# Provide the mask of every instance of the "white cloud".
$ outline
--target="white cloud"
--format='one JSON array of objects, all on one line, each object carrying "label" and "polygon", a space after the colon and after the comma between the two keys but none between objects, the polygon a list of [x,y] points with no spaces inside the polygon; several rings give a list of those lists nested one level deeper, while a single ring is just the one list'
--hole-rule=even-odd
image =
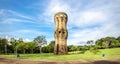
[{"label": "white cloud", "polygon": [[100,38],[109,36],[116,37],[120,36],[119,26],[118,28],[116,25],[117,24],[109,23],[105,24],[107,23],[103,24],[101,25],[103,26],[92,28],[88,28],[81,30],[80,29],[76,30],[72,30],[68,31],[71,32],[69,34],[69,38],[68,43],[71,44],[78,44],[78,42],[87,42],[88,40],[92,40],[96,41],[97,39],[101,39]]},{"label": "white cloud", "polygon": [[27,38],[23,40],[25,41],[23,42],[28,42],[33,41]]},{"label": "white cloud", "polygon": [[23,22],[31,23],[35,23],[32,21],[31,21],[20,19],[12,18],[8,18],[6,19],[5,19],[2,21],[0,23],[6,24],[10,24]]},{"label": "white cloud", "polygon": [[[94,24],[101,21],[105,21],[107,17],[107,14],[106,16],[105,12],[100,11],[96,11],[96,9],[91,10],[91,9],[82,10],[82,6],[83,6],[81,2],[77,1],[79,2],[75,1],[70,1],[56,0],[51,0],[47,7],[46,8],[44,13],[43,14],[45,20],[49,23],[54,23],[54,22],[53,18],[55,13],[58,12],[62,11],[67,13],[68,15],[68,19],[69,17],[68,22],[69,27],[68,28],[72,27],[73,26],[87,26],[88,24],[92,24],[93,23]],[[88,5],[89,6],[83,5],[87,7],[86,8],[90,6]]]},{"label": "white cloud", "polygon": [[[70,10],[69,6],[64,2],[59,0],[51,0],[48,4],[48,6],[44,6],[47,8],[45,8],[45,12],[42,14],[44,17],[43,19],[49,23],[53,23],[54,22],[53,18],[55,13],[57,12],[61,12],[60,11],[68,13],[69,12],[68,9]],[[39,16],[41,16],[40,14]],[[61,4],[62,4],[62,5],[61,6]]]},{"label": "white cloud", "polygon": [[9,37],[10,38],[14,38],[18,40],[19,38],[23,38],[24,43],[25,42],[27,42],[34,41],[32,40],[38,36],[41,36],[42,35],[46,36],[46,38],[48,42],[48,43],[52,40],[54,39],[48,36],[51,34],[47,32],[45,32],[34,30],[22,29],[23,30],[19,30],[8,32],[2,32],[1,31],[0,36],[4,38],[7,36],[7,39]]},{"label": "white cloud", "polygon": [[47,34],[44,32],[42,32],[34,30],[24,30],[26,29],[22,30],[24,29],[16,31],[17,33],[28,34],[26,33],[31,33],[40,35],[41,34]]},{"label": "white cloud", "polygon": [[26,19],[31,19],[31,17],[21,14],[12,10],[0,9],[0,15],[4,17],[5,15],[5,17],[10,16],[16,16]]},{"label": "white cloud", "polygon": [[35,20],[33,17],[27,16],[19,13],[12,10],[0,9],[0,14],[1,22],[0,23],[9,24],[15,23],[18,22],[23,22],[32,23],[36,23],[32,21]]},{"label": "white cloud", "polygon": [[[120,35],[119,27],[118,22],[120,25],[119,19],[120,13],[118,13],[120,10],[120,4],[119,6],[120,1],[118,0],[112,1],[114,0],[108,0],[110,1],[106,0],[99,1],[97,0],[93,1],[89,1],[89,2],[81,0],[79,1],[76,0],[72,1],[55,0],[51,0],[49,4],[48,5],[45,10],[44,15],[47,18],[43,18],[46,19],[48,23],[52,23],[52,24],[54,23],[53,18],[55,13],[59,11],[62,11],[67,13],[68,15],[68,27],[69,33],[68,38],[69,36],[68,40],[68,44],[76,44],[81,41],[82,42],[86,42],[88,40],[96,40],[100,38],[108,36],[112,36],[116,37]],[[72,27],[76,27],[79,29],[72,29]],[[91,26],[95,26],[91,28],[88,27]],[[86,3],[88,4],[85,4]],[[84,29],[81,29],[82,28]]]},{"label": "white cloud", "polygon": [[3,14],[4,10],[2,8],[0,11],[0,15]]},{"label": "white cloud", "polygon": [[10,10],[8,10],[8,12],[13,14],[13,15],[21,17],[27,19],[31,19],[31,17],[23,15],[14,11]]},{"label": "white cloud", "polygon": [[107,16],[105,13],[101,12],[97,11],[99,12],[95,12],[91,11],[93,12],[89,11],[85,11],[83,12],[79,12],[71,17],[70,24],[68,20],[68,22],[70,26],[73,26],[84,27],[98,23],[103,23],[105,20],[106,22]]},{"label": "white cloud", "polygon": [[40,35],[48,35],[48,33],[40,31],[32,30],[22,29],[24,30],[19,30],[8,32],[3,32],[0,34],[3,38],[4,37],[7,35],[8,37],[21,38],[26,39],[26,38],[30,39],[34,39],[36,37]]},{"label": "white cloud", "polygon": [[[120,36],[120,30],[119,32],[120,23],[119,19],[120,15],[120,0],[99,0],[101,1],[96,0],[92,1],[92,0],[74,0],[52,0],[47,3],[44,8],[45,8],[44,12],[41,14],[36,15],[38,16],[40,22],[39,23],[42,21],[45,21],[47,26],[49,25],[50,23],[53,28],[54,20],[53,18],[55,13],[61,11],[66,12],[68,15],[68,25],[67,23],[69,33],[68,38],[68,44],[76,44],[76,45],[80,42],[86,42],[88,40],[96,40],[103,37],[109,36],[113,36],[115,37]],[[25,38],[27,38],[36,35],[44,34],[46,35],[48,33],[42,33],[38,31],[30,30],[20,30],[16,32],[12,32],[9,34],[16,34],[16,33],[20,36],[27,34]],[[11,10],[8,10],[9,13],[14,15],[17,16],[31,20],[31,17],[22,15],[22,14],[16,12]],[[24,20],[22,21],[18,19],[8,18],[4,20],[4,23],[11,23],[7,21],[16,22],[23,22]],[[2,13],[4,13],[5,10],[0,10],[0,15],[3,14],[3,15],[1,16],[6,16]],[[48,41],[52,40],[55,38],[53,37],[48,37]],[[73,27],[77,27],[77,29],[73,29]],[[40,2],[39,4],[44,4]],[[32,33],[33,35],[29,34]],[[37,8],[39,8],[38,6]],[[28,20],[27,22],[29,22]]]}]

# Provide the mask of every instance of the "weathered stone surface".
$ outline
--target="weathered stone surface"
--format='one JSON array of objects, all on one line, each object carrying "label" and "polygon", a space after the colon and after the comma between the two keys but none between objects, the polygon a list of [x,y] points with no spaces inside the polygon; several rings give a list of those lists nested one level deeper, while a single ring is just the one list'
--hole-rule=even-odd
[{"label": "weathered stone surface", "polygon": [[67,41],[68,33],[66,25],[67,23],[68,17],[66,13],[62,12],[59,12],[55,14],[54,19],[56,26],[54,33],[55,41],[54,54],[67,54]]}]

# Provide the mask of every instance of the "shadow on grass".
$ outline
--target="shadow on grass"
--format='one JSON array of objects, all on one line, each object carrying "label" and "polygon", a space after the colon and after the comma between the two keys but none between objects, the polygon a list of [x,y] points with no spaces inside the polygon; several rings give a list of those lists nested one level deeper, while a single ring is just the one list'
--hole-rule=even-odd
[{"label": "shadow on grass", "polygon": [[83,54],[87,51],[72,51],[74,52],[70,52],[66,55],[72,55],[79,54]]},{"label": "shadow on grass", "polygon": [[91,64],[120,64],[120,62],[114,61],[105,60],[101,60],[99,61],[95,61]]},{"label": "shadow on grass", "polygon": [[20,57],[18,57],[22,59],[35,58],[44,58],[54,56],[54,54],[52,53],[43,53],[39,54],[20,54]]},{"label": "shadow on grass", "polygon": [[83,54],[87,51],[80,51],[79,54]]},{"label": "shadow on grass", "polygon": [[1,64],[2,61],[2,64],[120,64],[119,59],[114,61],[108,60],[101,60],[91,61],[93,62],[89,61],[86,62],[82,61],[46,61],[48,60],[44,61],[36,61],[28,60],[20,59],[22,60],[16,59],[12,59],[0,58],[0,64]]}]

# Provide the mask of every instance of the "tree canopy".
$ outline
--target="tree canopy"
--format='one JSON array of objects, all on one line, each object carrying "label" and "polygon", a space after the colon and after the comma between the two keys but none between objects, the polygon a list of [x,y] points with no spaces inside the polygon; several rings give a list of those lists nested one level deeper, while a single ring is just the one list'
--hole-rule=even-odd
[{"label": "tree canopy", "polygon": [[46,44],[47,44],[47,39],[46,41],[45,36],[41,35],[43,36],[36,36],[38,37],[34,38],[34,41],[39,48],[41,54],[42,50],[42,46]]}]

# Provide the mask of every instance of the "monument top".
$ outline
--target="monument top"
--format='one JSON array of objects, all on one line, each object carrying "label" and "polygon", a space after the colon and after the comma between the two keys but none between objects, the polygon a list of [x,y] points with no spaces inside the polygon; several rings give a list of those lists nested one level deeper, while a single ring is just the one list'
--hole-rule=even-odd
[{"label": "monument top", "polygon": [[54,15],[54,19],[57,18],[63,17],[66,18],[67,21],[68,17],[66,13],[64,12],[58,12]]}]

